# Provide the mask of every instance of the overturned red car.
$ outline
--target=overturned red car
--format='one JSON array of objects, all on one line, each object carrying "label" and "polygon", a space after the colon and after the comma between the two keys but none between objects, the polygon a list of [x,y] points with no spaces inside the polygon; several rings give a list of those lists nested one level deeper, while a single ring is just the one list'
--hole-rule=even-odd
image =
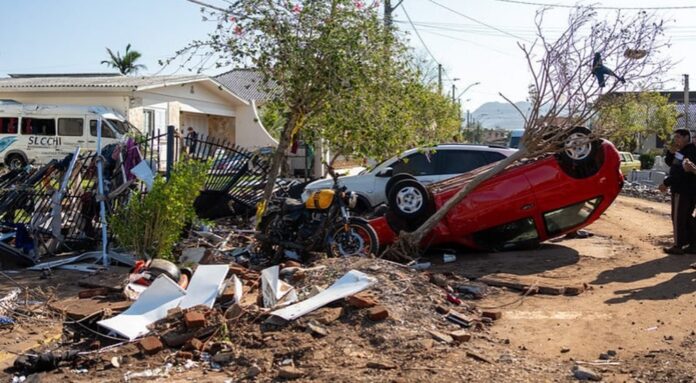
[{"label": "overturned red car", "polygon": [[[586,141],[582,147],[570,147],[558,154],[524,162],[509,168],[480,185],[453,208],[422,242],[423,247],[450,244],[459,244],[473,249],[490,250],[501,250],[533,247],[546,240],[573,232],[594,222],[614,201],[623,186],[623,177],[620,171],[620,156],[613,144],[604,140]],[[370,221],[378,236],[380,245],[385,246],[393,242],[400,230],[410,231],[416,228],[478,174],[495,165],[490,166],[425,187],[416,180],[407,176],[396,182],[388,197],[389,209],[385,215]]]}]

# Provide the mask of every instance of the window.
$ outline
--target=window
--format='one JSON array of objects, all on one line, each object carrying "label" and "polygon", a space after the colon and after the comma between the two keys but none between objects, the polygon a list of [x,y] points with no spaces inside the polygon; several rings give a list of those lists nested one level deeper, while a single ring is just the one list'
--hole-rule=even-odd
[{"label": "window", "polygon": [[26,117],[22,119],[22,128],[21,130],[22,134],[45,136],[55,136],[56,132],[55,119],[51,118],[32,118]]},{"label": "window", "polygon": [[465,173],[485,165],[489,163],[482,151],[460,150],[442,150],[439,157],[440,163],[439,170],[439,174],[456,174]]},{"label": "window", "polygon": [[81,118],[58,118],[58,134],[61,136],[83,136],[83,124],[84,120]]},{"label": "window", "polygon": [[601,201],[601,196],[593,199],[572,205],[556,210],[548,212],[543,215],[547,231],[551,235],[556,234],[568,229],[579,225],[586,221],[598,206]]},{"label": "window", "polygon": [[[116,138],[115,134],[114,133],[107,124],[103,123],[102,124],[102,137],[105,138]],[[97,120],[90,120],[90,132],[91,136],[96,137],[97,137]]]},{"label": "window", "polygon": [[474,234],[474,239],[477,244],[485,248],[496,249],[506,249],[514,247],[537,242],[539,238],[533,218],[528,217],[520,220],[504,224],[478,232]]},{"label": "window", "polygon": [[426,153],[414,153],[402,159],[397,160],[392,166],[393,170],[393,174],[406,173],[416,176],[431,175],[435,174],[434,156],[434,152],[429,152],[427,156]]},{"label": "window", "polygon": [[16,117],[0,117],[0,134],[16,134],[18,131],[17,126],[18,128],[19,119]]},{"label": "window", "polygon": [[506,156],[500,153],[496,152],[485,152],[485,156],[488,164],[500,161],[506,158]]},{"label": "window", "polygon": [[144,110],[144,123],[143,130],[145,134],[149,134],[155,130],[155,112],[152,110]]}]

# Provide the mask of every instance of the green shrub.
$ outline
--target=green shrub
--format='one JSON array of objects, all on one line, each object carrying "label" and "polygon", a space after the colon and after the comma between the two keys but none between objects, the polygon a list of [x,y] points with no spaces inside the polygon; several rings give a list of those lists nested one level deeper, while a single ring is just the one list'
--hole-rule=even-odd
[{"label": "green shrub", "polygon": [[172,260],[171,251],[187,223],[192,221],[195,217],[194,202],[205,182],[209,163],[187,159],[175,164],[168,182],[161,176],[156,176],[152,189],[146,194],[132,196],[131,200],[112,215],[110,226],[120,245],[141,258],[161,258]]},{"label": "green shrub", "polygon": [[649,153],[640,154],[639,159],[641,163],[641,169],[646,170],[652,169],[653,166],[655,162],[655,158],[656,156],[653,152],[649,152]]}]

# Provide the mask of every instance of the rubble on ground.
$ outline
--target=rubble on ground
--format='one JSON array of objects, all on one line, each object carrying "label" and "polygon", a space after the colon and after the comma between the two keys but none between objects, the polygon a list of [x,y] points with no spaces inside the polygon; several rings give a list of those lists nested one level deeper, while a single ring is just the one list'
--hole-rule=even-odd
[{"label": "rubble on ground", "polygon": [[634,197],[644,199],[657,202],[670,202],[671,198],[669,193],[663,193],[658,190],[656,186],[630,182],[625,182],[623,187],[620,193],[627,196]]}]

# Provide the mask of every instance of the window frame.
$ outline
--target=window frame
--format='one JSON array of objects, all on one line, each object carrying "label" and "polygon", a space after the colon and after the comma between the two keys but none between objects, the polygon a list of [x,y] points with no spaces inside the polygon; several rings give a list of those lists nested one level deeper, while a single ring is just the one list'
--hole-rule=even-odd
[{"label": "window frame", "polygon": [[[61,116],[56,118],[57,122],[56,127],[56,135],[60,137],[84,137],[85,131],[85,126],[84,122],[86,118],[82,117]],[[81,134],[77,135],[73,135],[61,134],[60,131],[60,121],[62,120],[80,120],[82,124],[81,125]]]},{"label": "window frame", "polygon": [[[552,236],[572,228],[577,227],[587,222],[597,209],[603,200],[603,195],[599,195],[582,201],[566,205],[562,207],[547,211],[541,213],[541,218],[544,225],[544,229],[549,236]],[[562,228],[556,231],[551,231],[548,226],[547,218],[546,217],[548,214],[567,209],[576,205],[586,204],[594,200],[598,200],[592,210],[585,219],[573,225],[568,227]]]},{"label": "window frame", "polygon": [[[57,137],[57,122],[58,116],[45,116],[47,117],[41,116],[37,117],[31,116],[22,116],[20,120],[20,127],[19,132],[20,130],[21,135],[33,136],[46,137]],[[53,134],[38,134],[32,130],[31,134],[24,131],[24,124],[26,119],[33,120],[53,120],[53,130],[54,130]]]}]

